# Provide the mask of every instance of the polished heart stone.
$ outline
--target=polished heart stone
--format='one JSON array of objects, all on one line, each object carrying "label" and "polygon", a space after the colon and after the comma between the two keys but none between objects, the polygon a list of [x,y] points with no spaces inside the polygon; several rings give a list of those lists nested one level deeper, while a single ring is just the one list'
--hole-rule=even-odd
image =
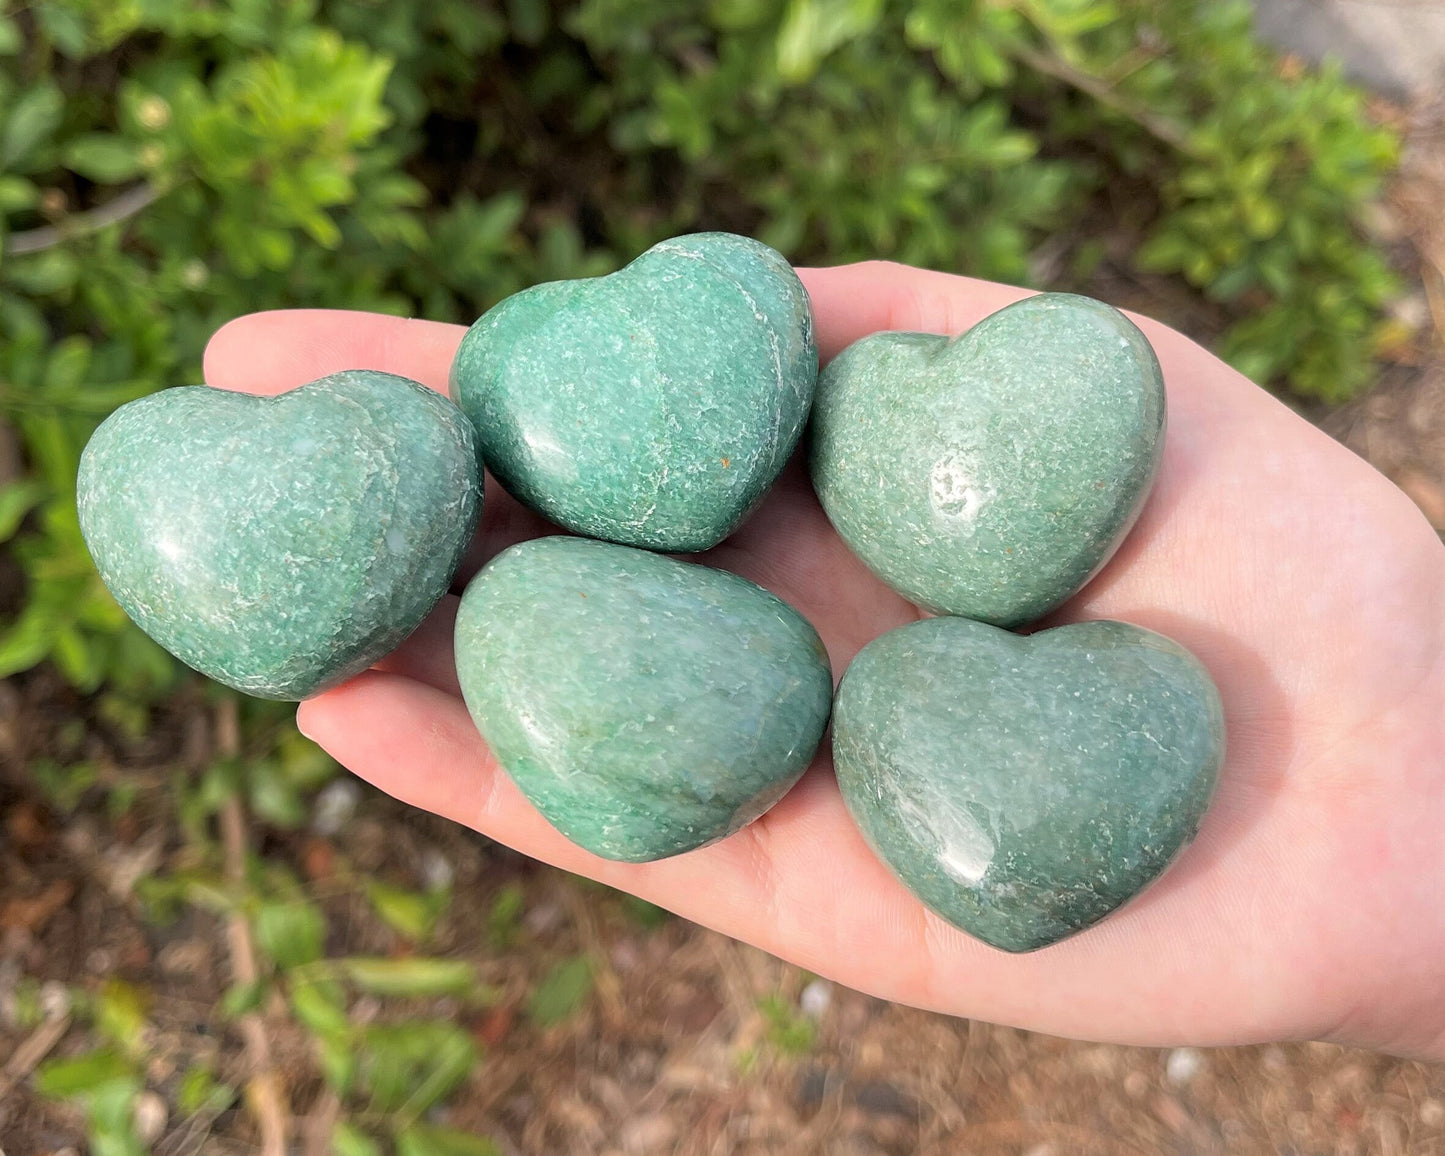
[{"label": "polished heart stone", "polygon": [[832,685],[826,652],[811,625],[791,607],[738,576],[627,547],[577,538],[550,537],[527,541],[500,554],[470,583],[460,606],[455,638],[457,673],[470,713],[499,763],[542,814],[571,841],[609,860],[648,861],[685,852],[722,838],[757,818],[785,794],[813,758],[830,712]]},{"label": "polished heart stone", "polygon": [[555,523],[588,536],[674,553],[708,549],[734,530],[777,477],[803,431],[816,383],[817,359],[809,299],[800,281],[780,254],[757,241],[725,233],[703,233],[662,242],[610,277],[538,284],[501,302],[470,327],[456,354],[451,375],[452,394],[477,427],[488,466],[508,491]]},{"label": "polished heart stone", "polygon": [[1208,673],[1188,651],[1161,635],[1119,622],[1085,622],[1024,637],[960,618],[934,618],[907,625],[877,639],[858,654],[839,685],[832,744],[838,781],[848,808],[877,854],[916,896],[951,923],[996,947],[1019,953],[1046,946],[1101,920],[1156,878],[1193,837],[1209,802],[1223,758],[1224,727],[1221,701]]},{"label": "polished heart stone", "polygon": [[350,370],[269,399],[204,387],[172,388],[122,406],[99,427],[83,453],[77,484],[82,531],[103,580],[122,608],[144,631],[184,662],[221,683],[263,698],[305,699],[365,669],[405,639],[446,591],[480,514],[480,464],[471,424],[448,399],[407,379],[379,372]]},{"label": "polished heart stone", "polygon": [[1165,423],[1165,400],[1159,364],[1146,338],[1122,313],[1102,303],[1072,295],[1048,293],[1005,308],[955,339],[916,333],[876,333],[849,346],[821,374],[814,413],[811,457],[814,485],[832,523],[853,551],[885,582],[923,608],[1006,626],[1039,619],[1082,587],[1110,557],[1136,519],[1155,475]]}]

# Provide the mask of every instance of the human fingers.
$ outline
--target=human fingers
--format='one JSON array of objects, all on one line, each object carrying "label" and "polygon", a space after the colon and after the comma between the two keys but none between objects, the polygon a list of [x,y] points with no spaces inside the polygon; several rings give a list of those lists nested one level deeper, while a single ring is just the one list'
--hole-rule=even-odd
[{"label": "human fingers", "polygon": [[375,669],[404,677],[460,699],[461,693],[454,657],[453,639],[460,598],[453,594],[446,594],[418,628],[393,651],[376,664]]},{"label": "human fingers", "polygon": [[733,572],[766,589],[804,614],[823,639],[836,680],[861,648],[881,634],[918,618],[918,611],[901,596],[884,586],[844,544],[829,524],[812,489],[801,454],[796,456],[756,511],[733,535],[695,560],[701,563]]},{"label": "human fingers", "polygon": [[[237,318],[217,330],[207,347],[204,363],[205,380],[215,387],[255,393],[278,393],[345,368],[370,368],[401,374],[445,393],[452,358],[465,330],[463,326],[349,310],[297,309],[258,312]],[[1000,308],[1029,295],[1029,291],[989,282],[918,270],[888,262],[874,261],[830,268],[798,269],[813,301],[819,345],[825,360],[859,337],[883,328],[958,333]]]},{"label": "human fingers", "polygon": [[452,359],[466,328],[457,325],[356,311],[319,309],[300,309],[257,312],[230,321],[213,335],[204,354],[205,382],[217,388],[267,395],[283,392],[335,372],[351,369],[373,369],[404,376],[445,394]]},{"label": "human fingers", "polygon": [[[1338,1008],[1302,977],[1297,955],[1312,950],[1290,925],[1287,887],[1240,900],[1240,881],[1265,867],[1250,855],[1230,868],[1171,874],[1171,879],[1094,930],[1034,955],[1013,956],[991,949],[950,926],[916,902],[869,851],[843,805],[825,756],[769,814],[725,841],[653,864],[624,864],[601,859],[573,845],[546,822],[498,767],[459,699],[396,674],[370,672],[299,707],[300,727],[352,771],[405,802],[447,816],[528,855],[622,889],[850,986],[889,1000],[1061,1034],[1154,1044],[1264,1039],[1326,1030]],[[1238,952],[1241,937],[1261,918],[1270,919],[1299,950]]]},{"label": "human fingers", "polygon": [[815,331],[821,358],[825,363],[851,343],[876,331],[901,330],[952,335],[962,332],[997,310],[1032,295],[1030,290],[972,278],[924,270],[888,261],[875,260],[830,267],[801,267],[796,271],[810,294],[815,320]]}]

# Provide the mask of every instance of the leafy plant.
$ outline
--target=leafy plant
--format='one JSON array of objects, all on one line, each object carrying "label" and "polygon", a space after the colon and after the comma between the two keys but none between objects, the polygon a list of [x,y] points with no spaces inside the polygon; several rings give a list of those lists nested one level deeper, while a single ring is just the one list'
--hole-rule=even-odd
[{"label": "leafy plant", "polygon": [[41,1094],[51,1098],[73,1100],[84,1109],[92,1152],[99,1156],[145,1156],[146,1148],[134,1129],[135,1105],[145,1083],[135,1065],[112,1049],[103,1048],[72,1059],[47,1062],[38,1074],[37,1086]]},{"label": "leafy plant", "polygon": [[219,1113],[235,1103],[237,1096],[235,1089],[217,1080],[215,1072],[208,1065],[198,1064],[188,1069],[181,1079],[176,1094],[176,1107],[188,1117],[204,1112]]},{"label": "leafy plant", "polygon": [[145,1089],[144,1054],[147,1024],[145,993],[115,979],[107,981],[92,1001],[75,1001],[90,1020],[101,1042],[97,1048],[75,1057],[46,1061],[37,1073],[37,1088],[44,1097],[75,1102],[84,1112],[91,1150],[97,1156],[144,1156],[148,1148],[137,1133],[135,1115],[139,1098]]},{"label": "leafy plant", "polygon": [[772,994],[761,999],[757,1006],[764,1019],[767,1042],[785,1056],[796,1057],[807,1054],[813,1050],[817,1039],[817,1028],[815,1022],[781,994]]},{"label": "leafy plant", "polygon": [[[190,902],[221,913],[248,912],[252,938],[263,972],[255,982],[231,988],[221,1007],[232,1018],[248,1015],[268,1004],[273,1017],[282,1008],[311,1039],[321,1078],[347,1110],[340,1118],[334,1143],[338,1152],[380,1152],[377,1135],[389,1136],[396,1151],[451,1153],[490,1152],[487,1141],[433,1126],[426,1119],[471,1075],[480,1054],[470,1034],[445,1018],[403,1013],[394,1021],[356,1023],[351,1016],[352,991],[392,1003],[448,997],[475,1006],[491,1003],[496,994],[480,983],[473,963],[463,960],[415,956],[388,958],[325,955],[328,921],[323,909],[282,872],[259,873],[240,891],[200,872],[156,880],[150,892],[170,891],[160,906]],[[191,1071],[177,1092],[178,1105],[213,1105],[235,1094],[204,1071]],[[137,1039],[138,1007],[133,1002],[96,1015],[99,1025],[113,1024],[109,1037]]]},{"label": "leafy plant", "polygon": [[563,1022],[579,1011],[590,997],[593,986],[593,964],[586,955],[578,955],[560,961],[539,981],[529,997],[526,1006],[527,1015],[540,1027],[549,1027]]},{"label": "leafy plant", "polygon": [[416,1124],[398,1131],[396,1138],[396,1156],[497,1156],[499,1150],[495,1144],[486,1138],[474,1136],[457,1130],[428,1125]]},{"label": "leafy plant", "polygon": [[525,909],[525,895],[520,885],[514,881],[501,885],[493,898],[487,917],[487,932],[489,941],[495,948],[505,948],[512,945],[519,936],[521,919]]},{"label": "leafy plant", "polygon": [[416,892],[392,886],[377,880],[369,880],[366,885],[368,897],[374,910],[381,919],[406,939],[419,942],[429,938],[437,922],[450,905],[452,894],[449,886],[424,892]]}]

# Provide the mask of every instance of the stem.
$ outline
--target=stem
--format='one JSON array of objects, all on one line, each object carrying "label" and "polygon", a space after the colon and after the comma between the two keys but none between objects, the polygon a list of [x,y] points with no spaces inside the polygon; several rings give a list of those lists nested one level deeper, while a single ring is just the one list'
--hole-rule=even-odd
[{"label": "stem", "polygon": [[1060,58],[1026,47],[1019,47],[1013,51],[1018,60],[1031,69],[1064,82],[1133,121],[1159,141],[1186,155],[1192,155],[1193,151],[1184,132],[1174,123],[1147,110],[1136,106],[1107,83],[1076,68]]},{"label": "stem", "polygon": [[328,1156],[331,1152],[331,1139],[340,1116],[341,1102],[334,1091],[327,1089],[323,1094],[318,1106],[314,1110],[307,1124],[307,1135],[305,1151],[306,1156]]},{"label": "stem", "polygon": [[137,185],[97,208],[71,216],[58,225],[42,227],[13,234],[4,240],[3,251],[5,255],[31,254],[49,249],[75,237],[91,234],[135,216],[160,196],[160,191],[148,182]]},{"label": "stem", "polygon": [[[8,1096],[11,1090],[26,1078],[61,1040],[71,1025],[72,1017],[68,1013],[49,1017],[39,1025],[28,1038],[17,1047],[0,1073],[0,1099]],[[0,1148],[0,1156],[3,1156],[3,1148]]]},{"label": "stem", "polygon": [[[261,1156],[286,1156],[288,1110],[273,1064],[266,1029],[261,1016],[252,1010],[241,1017],[238,1024],[253,1071],[247,1086],[247,1101],[258,1121],[261,1134]],[[226,879],[239,892],[245,887],[248,838],[245,817],[239,791],[229,794],[220,813]],[[257,983],[259,973],[246,914],[237,909],[229,916],[227,934],[234,981],[241,985]],[[229,695],[220,701],[216,716],[216,747],[221,758],[236,758],[240,752],[237,699]]]}]

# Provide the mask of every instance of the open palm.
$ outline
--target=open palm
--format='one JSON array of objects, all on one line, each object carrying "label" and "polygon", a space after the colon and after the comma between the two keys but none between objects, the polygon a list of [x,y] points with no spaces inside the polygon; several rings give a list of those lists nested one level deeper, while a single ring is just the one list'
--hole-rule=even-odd
[{"label": "open palm", "polygon": [[[455,595],[379,668],[300,706],[302,729],[351,770],[404,801],[450,817],[534,857],[619,887],[857,989],[912,1005],[1060,1034],[1124,1042],[1211,1044],[1319,1036],[1421,1054],[1445,1053],[1445,549],[1410,502],[1373,469],[1180,334],[1141,318],[1164,366],[1171,414],[1160,481],[1136,529],[1107,569],[1056,619],[1117,618],[1169,634],[1198,654],[1221,686],[1231,747],[1217,798],[1197,840],[1159,884],[1099,927],[1030,956],[1010,956],[977,942],[924,909],[871,854],[844,809],[825,748],[801,783],[767,816],[722,843],[663,862],[631,866],[602,860],[568,843],[529,805],[491,758],[459,696],[450,648]],[[796,461],[745,527],[699,560],[746,576],[800,609],[819,630],[839,675],[862,645],[919,613],[876,580],[834,535]],[[340,369],[374,367],[443,389],[461,327],[326,310],[252,314],[221,329],[206,352],[207,381],[218,387],[273,394]],[[956,333],[1027,293],[1018,289],[880,263],[801,271],[814,303],[823,358],[879,328]],[[490,484],[482,527],[460,582],[504,546],[551,529]]]}]

